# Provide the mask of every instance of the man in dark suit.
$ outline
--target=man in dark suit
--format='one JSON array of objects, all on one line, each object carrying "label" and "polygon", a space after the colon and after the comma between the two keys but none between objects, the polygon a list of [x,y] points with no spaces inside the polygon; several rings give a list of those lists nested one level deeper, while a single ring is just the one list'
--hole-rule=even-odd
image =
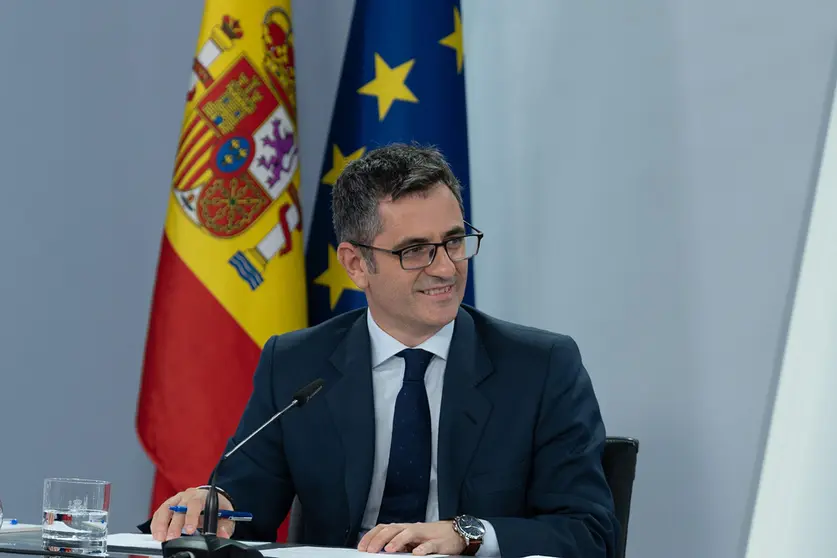
[{"label": "man in dark suit", "polygon": [[[224,493],[219,507],[251,511],[255,519],[235,526],[236,539],[273,540],[296,495],[301,505],[304,543],[333,546],[354,546],[365,552],[399,552],[504,556],[546,555],[567,558],[609,558],[614,556],[618,526],[601,463],[605,431],[594,391],[575,342],[568,337],[504,322],[462,304],[469,261],[478,251],[483,234],[464,221],[459,184],[439,152],[414,146],[392,145],[371,151],[346,167],[333,189],[334,226],[339,243],[338,256],[352,281],[367,294],[368,308],[349,312],[317,326],[269,339],[254,376],[254,390],[229,447],[249,435],[290,400],[296,389],[319,377],[326,381],[323,393],[266,428],[226,462],[217,480]],[[200,486],[171,497],[154,515],[150,528],[159,541],[195,531],[207,492]],[[220,535],[231,536],[233,523],[220,521]],[[188,506],[187,514],[171,514],[170,505]]]}]

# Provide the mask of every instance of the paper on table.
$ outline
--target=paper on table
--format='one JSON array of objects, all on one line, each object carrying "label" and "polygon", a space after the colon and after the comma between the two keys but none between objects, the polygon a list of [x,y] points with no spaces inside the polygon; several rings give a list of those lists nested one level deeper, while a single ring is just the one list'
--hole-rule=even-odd
[{"label": "paper on table", "polygon": [[[154,540],[151,534],[117,533],[107,535],[107,546],[162,550],[162,543]],[[255,546],[269,544],[264,542],[244,541],[238,541],[248,545]]]},{"label": "paper on table", "polygon": [[[358,558],[362,556],[369,556],[369,553],[359,551],[352,548],[318,547],[303,547],[293,547],[266,549],[260,551],[262,555],[268,558],[283,558],[287,557],[302,558],[348,558],[351,556]],[[448,555],[437,555],[426,555],[433,558],[444,557]],[[398,555],[401,553],[387,553],[387,555]],[[408,552],[403,555],[411,555]]]},{"label": "paper on table", "polygon": [[12,524],[5,520],[4,520],[0,529],[0,535],[8,533],[34,532],[41,530],[41,524],[28,524],[20,523]]}]

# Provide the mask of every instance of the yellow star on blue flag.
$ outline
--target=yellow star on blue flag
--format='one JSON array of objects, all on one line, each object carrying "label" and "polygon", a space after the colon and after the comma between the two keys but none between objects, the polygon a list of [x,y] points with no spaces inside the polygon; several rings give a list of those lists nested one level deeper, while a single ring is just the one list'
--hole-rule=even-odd
[{"label": "yellow star on blue flag", "polygon": [[[314,325],[343,312],[366,305],[365,295],[351,281],[335,256],[336,239],[332,228],[331,191],[337,177],[348,162],[361,156],[367,151],[393,142],[431,144],[438,148],[447,159],[462,185],[466,220],[471,221],[462,33],[463,21],[459,0],[356,0],[350,32],[317,194],[306,254],[306,266],[308,285],[309,324]],[[474,305],[473,262],[469,262],[469,277],[464,303]]]}]

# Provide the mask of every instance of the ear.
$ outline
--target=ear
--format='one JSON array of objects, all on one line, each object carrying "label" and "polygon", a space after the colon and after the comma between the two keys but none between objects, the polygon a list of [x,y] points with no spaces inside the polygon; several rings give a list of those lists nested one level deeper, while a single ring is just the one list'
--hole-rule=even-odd
[{"label": "ear", "polygon": [[365,290],[368,284],[367,276],[369,272],[366,261],[365,261],[359,248],[347,242],[341,242],[337,248],[337,257],[351,279],[359,289]]}]

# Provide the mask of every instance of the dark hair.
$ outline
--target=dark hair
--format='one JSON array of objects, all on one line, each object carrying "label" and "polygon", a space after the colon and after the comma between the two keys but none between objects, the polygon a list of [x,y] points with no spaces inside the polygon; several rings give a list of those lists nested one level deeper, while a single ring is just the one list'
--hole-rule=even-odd
[{"label": "dark hair", "polygon": [[349,163],[338,177],[332,191],[333,226],[338,242],[353,241],[369,245],[381,231],[383,226],[378,210],[379,202],[386,199],[396,200],[404,196],[425,195],[439,183],[446,185],[454,195],[464,213],[460,185],[441,153],[434,147],[394,143],[368,152],[360,158]]}]

